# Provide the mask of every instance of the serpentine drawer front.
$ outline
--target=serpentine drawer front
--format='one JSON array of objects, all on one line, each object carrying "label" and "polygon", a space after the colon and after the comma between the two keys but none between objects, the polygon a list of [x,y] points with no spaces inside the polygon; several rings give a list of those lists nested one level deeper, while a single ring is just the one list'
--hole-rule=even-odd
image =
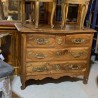
[{"label": "serpentine drawer front", "polygon": [[71,73],[75,72],[73,73],[82,72],[82,73],[86,70],[87,62],[83,61],[85,62],[81,61],[77,62],[66,62],[62,61],[64,62],[34,62],[26,63],[26,73],[27,77],[29,75],[33,75],[48,74],[62,73],[66,73],[64,72],[68,73],[72,72]]},{"label": "serpentine drawer front", "polygon": [[87,45],[87,47],[92,40],[91,39],[92,35],[90,34],[81,34],[67,35],[62,35],[64,36],[60,35],[49,35],[41,34],[43,35],[35,34],[27,34],[27,47],[49,47],[47,48],[52,47],[57,47],[61,46],[59,47],[63,46],[61,47],[72,46],[83,46]]},{"label": "serpentine drawer front", "polygon": [[82,47],[85,46],[83,47],[88,46],[91,44],[88,44],[92,42],[92,35],[90,34],[74,34],[72,35],[66,35],[66,40],[65,41],[67,46],[72,46],[70,47],[75,46],[80,46]]},{"label": "serpentine drawer front", "polygon": [[41,34],[43,35],[35,34],[27,34],[27,47],[54,47],[55,43],[55,35],[49,35]]},{"label": "serpentine drawer front", "polygon": [[70,60],[71,59],[72,60],[79,59],[77,60],[82,59],[87,59],[89,54],[89,48],[87,47],[81,48],[83,47],[77,48],[72,48],[74,47],[70,48],[58,49],[53,48],[53,49],[48,48],[50,49],[34,48],[35,49],[30,48],[27,48],[26,51],[26,59],[27,63],[29,61],[46,61],[53,60],[51,61],[56,60]]},{"label": "serpentine drawer front", "polygon": [[51,29],[47,27],[36,29],[33,30],[33,26],[31,29],[24,27],[19,23],[16,24],[16,25],[19,35],[20,40],[18,41],[20,42],[19,45],[20,45],[19,54],[20,56],[18,62],[20,62],[21,68],[21,77],[22,89],[24,89],[26,87],[25,82],[30,79],[41,80],[48,77],[55,79],[65,76],[75,77],[82,76],[81,79],[83,76],[83,83],[87,83],[89,73],[90,57],[92,44],[93,36],[95,31],[90,29],[85,29],[81,30],[79,29],[71,30]]}]

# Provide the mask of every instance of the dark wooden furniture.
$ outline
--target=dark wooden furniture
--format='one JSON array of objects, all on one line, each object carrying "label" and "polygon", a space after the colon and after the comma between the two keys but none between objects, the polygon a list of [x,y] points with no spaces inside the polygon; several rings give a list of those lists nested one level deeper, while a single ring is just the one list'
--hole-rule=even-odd
[{"label": "dark wooden furniture", "polygon": [[19,67],[16,65],[18,65],[16,61],[16,56],[17,58],[16,53],[16,49],[18,48],[15,48],[19,46],[16,45],[16,40],[17,36],[16,33],[17,31],[14,25],[15,22],[21,22],[22,20],[22,12],[21,1],[23,0],[0,0],[0,34],[2,33],[4,34],[9,33],[9,35],[5,37],[3,37],[1,41],[2,47],[1,47],[3,51],[2,50],[2,54],[3,54],[5,58],[5,62],[6,62],[14,67],[15,71],[15,74],[19,74]]},{"label": "dark wooden furniture", "polygon": [[69,26],[66,26],[66,28],[61,30],[60,28],[56,29],[52,29],[48,26],[42,26],[41,28],[37,29],[36,29],[32,26],[28,24],[28,27],[24,27],[22,24],[18,23],[15,24],[15,25],[18,31],[20,47],[20,57],[19,59],[21,67],[21,75],[22,89],[26,88],[25,87],[25,82],[30,79],[41,80],[47,77],[51,77],[55,79],[57,79],[63,76],[67,76],[76,77],[80,75],[83,76],[83,83],[87,83],[89,72],[90,59],[93,36],[93,35],[95,31],[91,29],[87,29],[81,30],[75,27],[71,27],[71,30]]},{"label": "dark wooden furniture", "polygon": [[4,34],[9,33],[9,35],[5,37],[4,36],[1,40],[2,48],[1,46],[2,50],[2,53],[5,59],[5,63],[6,62],[11,65],[12,65],[15,70],[15,74],[19,74],[19,66],[16,65],[18,65],[16,61],[16,48],[17,50],[16,46],[17,48],[16,41],[17,43],[16,39],[17,35],[16,37],[17,32],[16,34],[17,31],[14,25],[14,23],[10,22],[0,22],[0,34]]}]

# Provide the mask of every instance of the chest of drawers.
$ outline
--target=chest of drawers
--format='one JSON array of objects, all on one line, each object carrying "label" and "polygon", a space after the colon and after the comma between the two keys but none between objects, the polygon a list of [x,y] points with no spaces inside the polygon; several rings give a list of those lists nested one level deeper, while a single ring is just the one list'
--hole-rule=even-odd
[{"label": "chest of drawers", "polygon": [[83,83],[87,83],[88,77],[89,72],[90,58],[92,43],[93,38],[94,30],[89,29],[81,30],[64,30],[44,28],[40,29],[31,29],[24,27],[21,24],[17,23],[19,24],[15,24],[15,25],[19,32],[18,32],[20,40],[20,59],[21,71],[21,75],[22,89],[26,88],[25,87],[25,82],[30,79],[41,80],[47,77],[50,77],[54,79],[57,79],[64,76],[70,76],[72,77],[83,76]]}]

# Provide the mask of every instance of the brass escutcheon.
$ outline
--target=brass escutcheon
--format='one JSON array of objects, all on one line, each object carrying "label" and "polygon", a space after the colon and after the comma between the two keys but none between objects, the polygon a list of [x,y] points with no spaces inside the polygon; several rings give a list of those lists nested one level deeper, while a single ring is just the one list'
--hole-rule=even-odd
[{"label": "brass escutcheon", "polygon": [[43,59],[47,57],[47,55],[40,53],[37,54],[36,53],[34,57],[39,59]]},{"label": "brass escutcheon", "polygon": [[44,45],[48,43],[49,41],[47,39],[43,38],[38,38],[34,40],[36,41],[36,43],[40,45]]},{"label": "brass escutcheon", "polygon": [[80,44],[85,42],[85,39],[79,38],[75,39],[72,39],[72,42],[76,44]]},{"label": "brass escutcheon", "polygon": [[86,56],[86,53],[84,52],[70,52],[70,53],[74,58],[78,58],[84,55]]},{"label": "brass escutcheon", "polygon": [[47,68],[48,64],[47,62],[47,64],[42,66],[43,67],[35,67],[31,70],[34,72],[40,72],[49,71],[48,66]]}]

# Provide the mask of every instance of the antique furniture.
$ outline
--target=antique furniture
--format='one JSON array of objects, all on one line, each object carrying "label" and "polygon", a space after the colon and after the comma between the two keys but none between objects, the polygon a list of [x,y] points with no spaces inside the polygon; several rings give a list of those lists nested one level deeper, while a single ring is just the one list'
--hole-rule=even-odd
[{"label": "antique furniture", "polygon": [[81,30],[84,26],[84,22],[85,18],[88,8],[89,0],[63,0],[62,3],[62,19],[61,28],[63,28],[66,23],[67,19],[68,11],[69,4],[77,4],[81,7],[79,7],[80,9],[79,14],[81,15],[78,16],[80,20],[79,21],[79,26]]},{"label": "antique furniture", "polygon": [[21,5],[21,1],[23,0],[0,0],[0,34],[2,33],[4,34],[9,33],[9,35],[2,38],[1,45],[2,43],[3,52],[2,50],[5,59],[4,61],[13,66],[15,70],[15,74],[19,74],[19,66],[16,62],[16,57],[15,59],[16,51],[15,53],[17,45],[15,44],[16,38],[16,33],[17,31],[14,25],[15,22],[21,22],[22,20],[22,9],[21,11],[22,7],[19,5]]},{"label": "antique furniture", "polygon": [[[52,2],[53,4],[51,15],[50,21],[51,27],[52,29],[54,27],[53,23],[54,13],[55,15],[56,4],[56,0],[26,0],[29,1],[34,2],[34,12],[31,13],[34,13],[34,16],[35,28],[38,28],[39,20],[39,12],[40,6],[40,2]],[[26,15],[25,10],[25,0],[23,0],[22,3],[23,17],[23,22],[24,24],[26,20],[25,17],[25,13]]]},{"label": "antique furniture", "polygon": [[19,52],[19,59],[21,67],[21,75],[22,89],[26,88],[25,87],[25,82],[30,79],[41,80],[47,77],[50,77],[55,79],[59,78],[63,76],[67,76],[76,77],[80,75],[83,76],[83,83],[87,83],[89,72],[90,59],[91,49],[92,45],[93,35],[95,31],[91,29],[87,29],[81,30],[80,29],[73,26],[72,27],[68,26],[66,26],[66,28],[61,30],[60,28],[51,29],[49,26],[43,26],[37,29],[33,28],[30,27],[32,27],[29,23],[28,26],[30,28],[25,27],[20,23],[16,23],[15,25],[18,31],[19,39],[19,43],[20,47]]},{"label": "antique furniture", "polygon": [[16,61],[17,61],[16,56],[17,58],[16,53],[17,50],[16,49],[17,45],[15,44],[16,40],[17,35],[16,37],[17,32],[16,34],[17,31],[13,23],[11,22],[0,22],[0,34],[4,35],[8,34],[9,35],[5,36],[1,39],[2,49],[2,53],[5,59],[3,60],[6,62],[11,65],[12,65],[15,70],[14,74],[15,72],[15,74],[19,74],[19,66]]}]

